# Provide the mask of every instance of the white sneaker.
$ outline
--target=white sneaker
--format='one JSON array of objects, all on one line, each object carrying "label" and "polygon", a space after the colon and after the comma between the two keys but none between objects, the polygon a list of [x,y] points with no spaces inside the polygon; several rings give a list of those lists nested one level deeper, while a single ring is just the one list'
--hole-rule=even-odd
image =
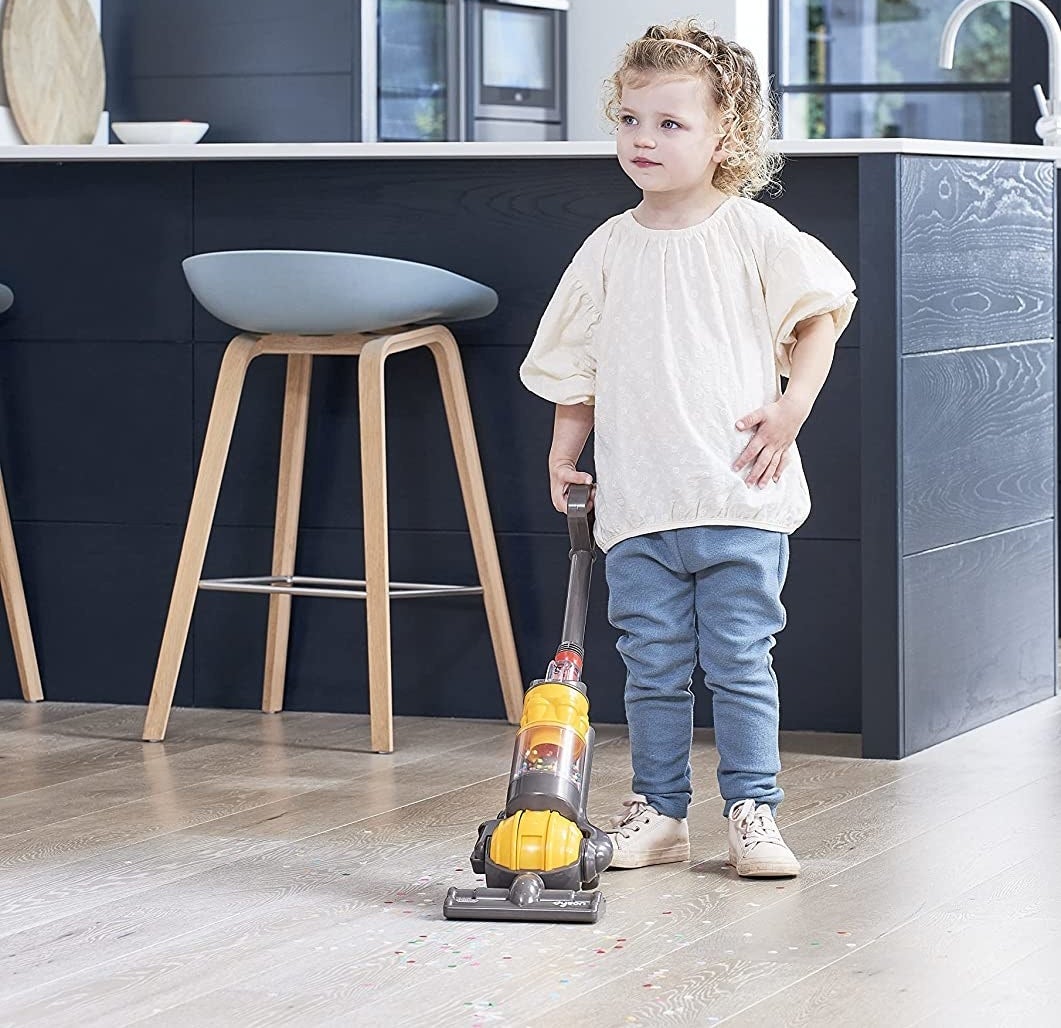
[{"label": "white sneaker", "polygon": [[613,818],[607,833],[613,844],[613,857],[610,866],[614,868],[635,868],[656,864],[689,860],[690,853],[689,836],[687,819],[676,819],[660,814],[642,795],[632,794],[623,801],[624,812]]},{"label": "white sneaker", "polygon": [[767,804],[756,805],[754,800],[747,799],[733,805],[730,811],[728,831],[729,851],[729,862],[741,877],[784,877],[797,876],[800,871],[800,864],[784,841],[774,821],[771,809]]}]

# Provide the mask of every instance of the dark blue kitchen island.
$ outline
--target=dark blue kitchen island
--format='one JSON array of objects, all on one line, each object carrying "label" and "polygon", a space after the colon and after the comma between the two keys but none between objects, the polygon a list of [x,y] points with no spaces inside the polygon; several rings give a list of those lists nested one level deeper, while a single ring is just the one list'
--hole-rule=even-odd
[{"label": "dark blue kitchen island", "polygon": [[[328,249],[381,254],[439,265],[495,287],[501,303],[492,317],[454,327],[462,350],[524,676],[540,676],[557,640],[566,575],[566,526],[549,504],[545,464],[553,410],[521,387],[516,373],[545,304],[570,256],[595,225],[639,200],[603,143],[24,148],[0,149],[0,279],[15,292],[15,305],[0,318],[0,450],[47,699],[146,704],[214,384],[229,329],[195,306],[179,265],[191,253],[234,248]],[[828,245],[853,272],[860,301],[801,444],[815,508],[795,537],[785,598],[790,617],[775,650],[784,728],[862,733],[865,755],[900,757],[1055,694],[1057,641],[1055,157],[1044,148],[891,139],[788,144],[781,196],[761,198]],[[471,582],[475,568],[430,357],[413,353],[388,364],[392,575],[398,580]],[[394,605],[394,710],[399,714],[496,718],[504,715],[481,604],[475,597]],[[316,361],[299,542],[299,573],[362,578],[355,365],[347,358]],[[204,575],[264,574],[270,559],[284,369],[279,359],[261,359],[251,367]],[[199,598],[176,697],[178,705],[254,707],[260,702],[267,599],[203,592]],[[298,597],[294,605],[287,696],[289,709],[367,710],[364,616],[361,605]],[[592,595],[586,668],[596,721],[623,721],[623,671],[606,618],[602,574]],[[7,633],[0,633],[0,698],[20,695]],[[698,683],[697,724],[710,724],[709,696]]]}]

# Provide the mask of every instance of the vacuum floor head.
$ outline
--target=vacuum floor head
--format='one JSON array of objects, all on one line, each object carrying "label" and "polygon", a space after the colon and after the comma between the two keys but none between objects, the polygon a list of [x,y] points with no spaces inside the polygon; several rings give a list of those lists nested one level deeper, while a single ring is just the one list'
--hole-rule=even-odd
[{"label": "vacuum floor head", "polygon": [[510,888],[449,889],[444,904],[444,915],[447,919],[564,923],[595,923],[604,910],[604,897],[600,892],[556,889],[545,889],[541,877],[532,873],[523,873],[517,877]]}]

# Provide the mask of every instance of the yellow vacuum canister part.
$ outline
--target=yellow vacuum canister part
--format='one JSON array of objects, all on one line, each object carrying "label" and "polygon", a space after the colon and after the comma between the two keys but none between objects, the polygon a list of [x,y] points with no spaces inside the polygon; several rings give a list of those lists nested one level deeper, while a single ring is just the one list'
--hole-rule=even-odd
[{"label": "yellow vacuum canister part", "polygon": [[562,683],[544,683],[534,687],[526,695],[520,726],[521,730],[540,721],[571,727],[585,740],[589,729],[589,698],[580,691]]},{"label": "yellow vacuum canister part", "polygon": [[490,841],[490,859],[499,866],[514,871],[547,871],[571,865],[580,859],[583,834],[576,825],[555,811],[539,811],[523,810],[501,821],[496,827]]}]

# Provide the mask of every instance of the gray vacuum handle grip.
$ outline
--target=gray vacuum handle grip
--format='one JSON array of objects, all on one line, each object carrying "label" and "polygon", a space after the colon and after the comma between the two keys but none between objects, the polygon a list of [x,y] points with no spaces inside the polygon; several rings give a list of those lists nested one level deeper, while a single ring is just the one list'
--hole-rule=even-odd
[{"label": "gray vacuum handle grip", "polygon": [[567,518],[572,550],[593,550],[593,543],[588,506],[593,486],[582,484],[570,484],[567,493]]}]

